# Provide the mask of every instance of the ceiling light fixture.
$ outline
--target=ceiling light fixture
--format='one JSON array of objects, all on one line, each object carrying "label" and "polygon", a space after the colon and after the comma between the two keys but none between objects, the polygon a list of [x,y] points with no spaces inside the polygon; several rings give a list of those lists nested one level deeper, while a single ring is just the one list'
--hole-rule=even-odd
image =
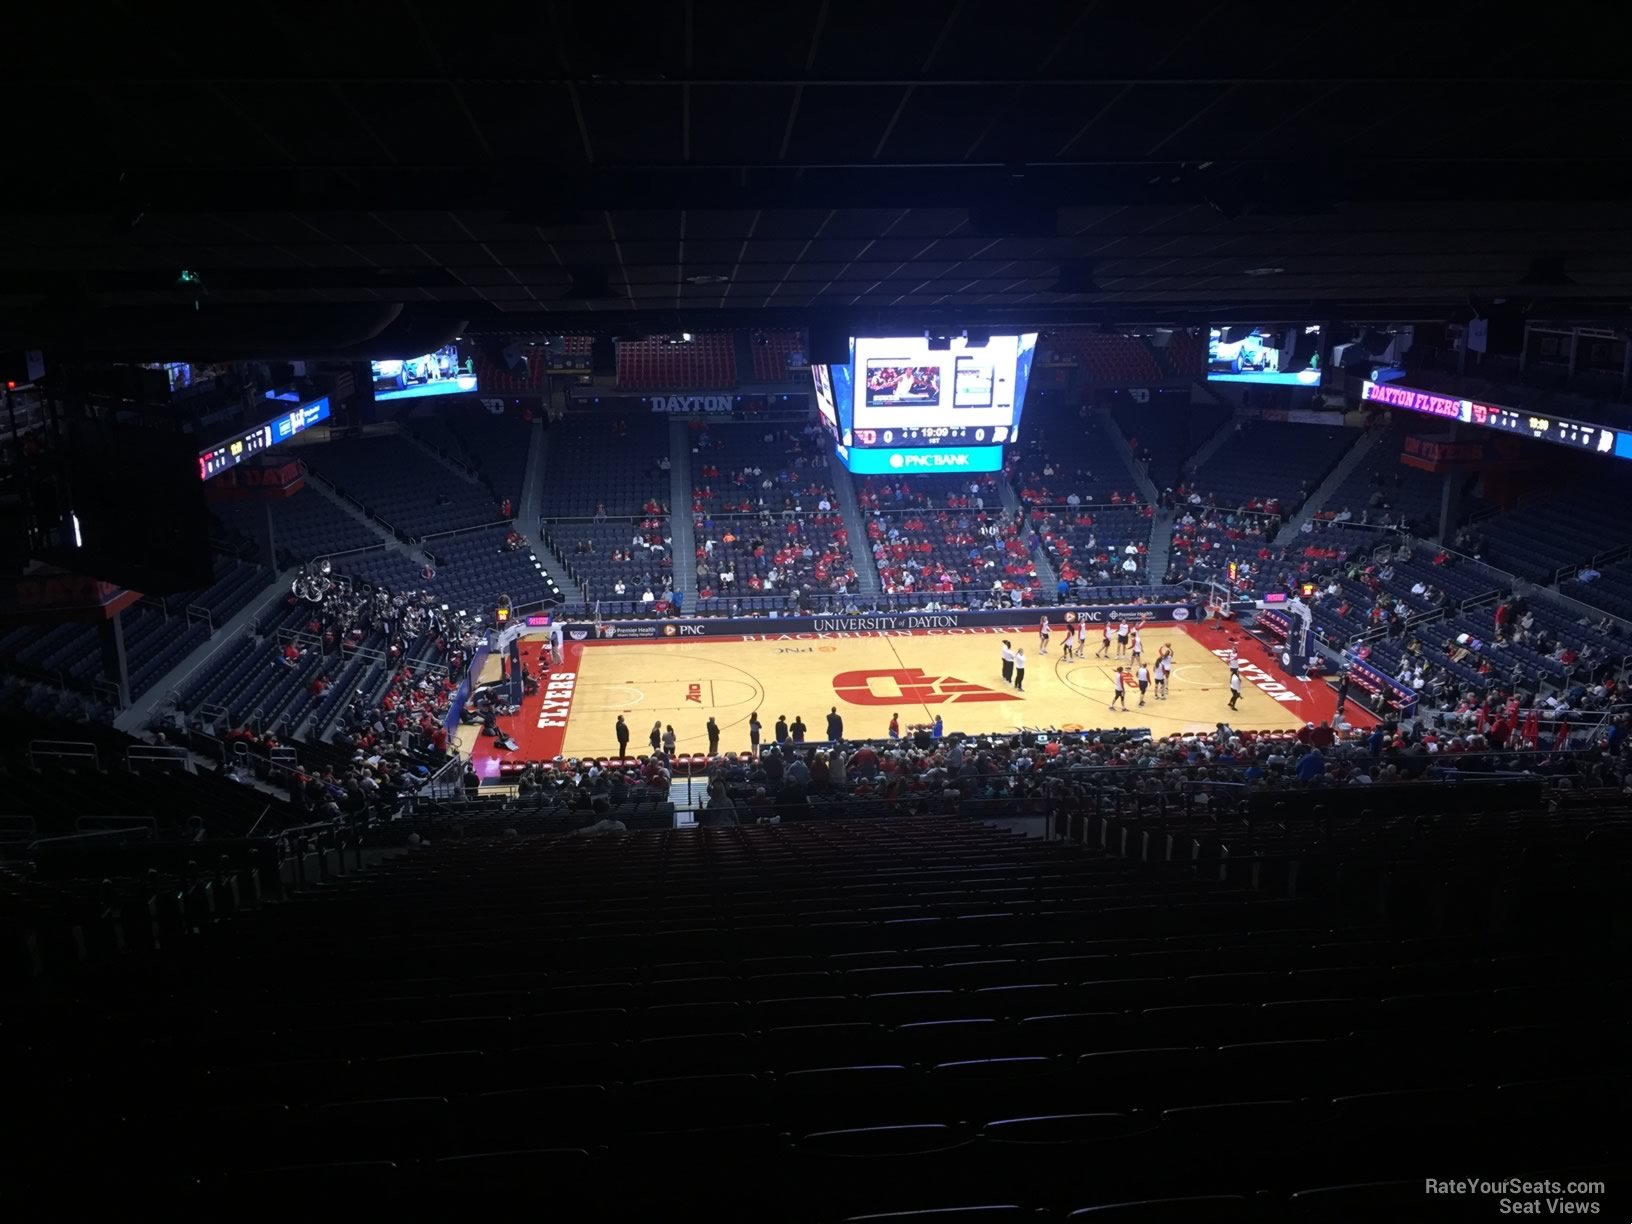
[{"label": "ceiling light fixture", "polygon": [[686,282],[696,286],[724,284],[729,282],[729,277],[717,274],[697,274],[685,277]]},{"label": "ceiling light fixture", "polygon": [[1258,277],[1282,274],[1287,270],[1283,267],[1273,266],[1260,266],[1262,267],[1249,268],[1244,270],[1245,275]]}]

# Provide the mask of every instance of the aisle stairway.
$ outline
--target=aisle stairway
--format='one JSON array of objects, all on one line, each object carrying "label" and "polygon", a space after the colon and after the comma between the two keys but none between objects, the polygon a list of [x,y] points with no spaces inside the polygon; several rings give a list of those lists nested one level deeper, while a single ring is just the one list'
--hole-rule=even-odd
[{"label": "aisle stairway", "polygon": [[854,479],[835,459],[831,469],[838,508],[842,513],[857,577],[855,595],[861,600],[878,598],[883,593],[877,566],[870,549],[866,528],[866,520],[857,499]]},{"label": "aisle stairway", "polygon": [[549,444],[549,436],[542,417],[532,421],[522,497],[516,513],[515,528],[528,542],[547,575],[566,598],[565,607],[582,606],[582,598],[577,586],[571,579],[560,559],[546,546],[539,529],[542,507],[542,490]]},{"label": "aisle stairway", "polygon": [[669,420],[670,456],[670,490],[668,494],[672,559],[672,574],[675,589],[683,594],[683,608],[694,608],[697,599],[695,521],[691,511],[693,482],[692,475],[691,432],[687,421],[678,417]]}]

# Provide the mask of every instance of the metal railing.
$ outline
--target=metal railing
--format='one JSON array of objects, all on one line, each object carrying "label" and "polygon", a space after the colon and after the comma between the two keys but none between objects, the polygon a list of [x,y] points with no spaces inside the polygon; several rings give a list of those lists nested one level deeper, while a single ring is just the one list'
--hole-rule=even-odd
[{"label": "metal railing", "polygon": [[511,528],[514,520],[507,518],[449,530],[431,533],[417,538],[417,542],[422,544],[428,541],[448,538],[501,528]]},{"label": "metal railing", "polygon": [[146,821],[146,824],[133,824],[127,827],[105,829],[36,839],[29,843],[27,849],[31,852],[43,847],[89,844],[108,839],[129,839],[134,837],[147,842],[156,838],[156,824],[148,818],[131,818]]},{"label": "metal railing", "polygon": [[123,709],[125,704],[122,700],[119,687],[115,682],[103,679],[98,679],[92,681],[92,695],[99,701],[116,709]]},{"label": "metal railing", "polygon": [[28,757],[31,767],[40,768],[44,762],[59,764],[70,763],[100,768],[99,754],[96,745],[88,741],[36,740],[29,743]]},{"label": "metal railing", "polygon": [[143,768],[154,767],[177,768],[183,772],[196,773],[189,749],[178,745],[160,745],[134,744],[126,748],[124,763],[128,771],[135,772]]}]

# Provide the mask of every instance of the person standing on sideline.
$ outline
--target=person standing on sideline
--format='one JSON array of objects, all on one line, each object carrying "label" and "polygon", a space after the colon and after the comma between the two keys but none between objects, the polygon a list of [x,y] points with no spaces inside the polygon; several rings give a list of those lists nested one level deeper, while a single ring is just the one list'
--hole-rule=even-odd
[{"label": "person standing on sideline", "polygon": [[663,749],[666,755],[672,757],[675,753],[677,738],[675,730],[671,724],[666,727],[662,736]]},{"label": "person standing on sideline", "polygon": [[720,730],[715,717],[711,715],[707,720],[706,729],[708,740],[708,755],[717,756],[719,752]]},{"label": "person standing on sideline", "polygon": [[1103,627],[1103,640],[1101,648],[1095,654],[1095,658],[1109,658],[1113,639],[1113,629],[1111,623],[1107,620]]},{"label": "person standing on sideline", "polygon": [[757,757],[759,752],[762,730],[762,725],[757,710],[750,713],[748,726],[752,753]]},{"label": "person standing on sideline", "polygon": [[1142,661],[1137,664],[1135,675],[1140,695],[1138,704],[1142,707],[1146,704],[1146,696],[1150,681],[1149,669]]},{"label": "person standing on sideline", "polygon": [[888,726],[888,738],[892,740],[900,740],[900,730],[899,717],[898,713],[892,713]]},{"label": "person standing on sideline", "polygon": [[1041,618],[1039,626],[1039,655],[1046,656],[1051,632],[1050,623],[1046,615]]},{"label": "person standing on sideline", "polygon": [[1117,628],[1117,658],[1122,658],[1126,656],[1130,635],[1130,627],[1126,621],[1122,619]]},{"label": "person standing on sideline", "polygon": [[618,745],[618,754],[620,758],[628,758],[628,746],[630,738],[630,732],[624,717],[621,713],[617,718],[615,726],[615,734]]},{"label": "person standing on sideline", "polygon": [[784,743],[788,740],[790,733],[788,724],[785,715],[780,715],[774,727],[774,738],[779,745]]},{"label": "person standing on sideline", "polygon": [[831,710],[826,720],[827,732],[827,740],[834,742],[842,741],[843,736],[843,718],[837,714],[836,705]]},{"label": "person standing on sideline", "polygon": [[801,716],[797,715],[790,729],[791,738],[794,743],[801,743],[805,742],[807,727]]},{"label": "person standing on sideline", "polygon": [[662,738],[662,725],[660,720],[654,722],[653,726],[649,734],[649,741],[651,748],[654,753],[660,751]]},{"label": "person standing on sideline", "polygon": [[1015,653],[1014,666],[1014,686],[1017,691],[1023,692],[1026,666],[1026,661],[1023,648],[1018,648]]},{"label": "person standing on sideline", "polygon": [[1349,674],[1346,670],[1340,673],[1338,684],[1336,688],[1336,716],[1339,720],[1343,717],[1349,692]]},{"label": "person standing on sideline", "polygon": [[937,714],[934,719],[930,729],[932,739],[938,741],[942,739],[944,734],[944,723],[941,715]]},{"label": "person standing on sideline", "polygon": [[1120,663],[1116,668],[1113,675],[1113,697],[1108,709],[1114,710],[1119,700],[1125,713],[1127,709],[1126,702],[1126,674]]},{"label": "person standing on sideline", "polygon": [[1238,670],[1232,666],[1229,681],[1229,686],[1231,693],[1229,704],[1231,710],[1236,710],[1241,692],[1241,678]]},{"label": "person standing on sideline", "polygon": [[1014,652],[1010,640],[1004,639],[1002,643],[1001,657],[1002,661],[1002,678],[1005,683],[1012,683],[1014,666]]}]

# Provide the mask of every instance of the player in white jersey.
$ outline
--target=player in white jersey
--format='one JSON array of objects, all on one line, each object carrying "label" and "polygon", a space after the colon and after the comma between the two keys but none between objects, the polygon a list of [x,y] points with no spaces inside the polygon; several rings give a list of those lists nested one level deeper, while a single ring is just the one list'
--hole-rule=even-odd
[{"label": "player in white jersey", "polygon": [[1103,642],[1100,650],[1096,652],[1095,657],[1109,658],[1113,639],[1113,628],[1110,622],[1106,621],[1103,628]]},{"label": "player in white jersey", "polygon": [[1012,683],[1014,664],[1014,653],[1010,641],[1006,639],[1002,641],[1001,657],[1003,682]]},{"label": "player in white jersey", "polygon": [[1142,637],[1141,630],[1136,627],[1131,631],[1130,645],[1131,657],[1134,662],[1139,662],[1142,657]]},{"label": "player in white jersey", "polygon": [[1068,631],[1062,636],[1062,659],[1068,663],[1075,660],[1075,639],[1072,633]]},{"label": "player in white jersey", "polygon": [[1232,645],[1229,649],[1227,659],[1228,668],[1232,672],[1238,671],[1239,665],[1239,658],[1236,648]]},{"label": "player in white jersey", "polygon": [[1146,696],[1150,681],[1150,675],[1149,670],[1145,664],[1140,662],[1136,669],[1135,676],[1140,695],[1139,704],[1142,708],[1146,703]]},{"label": "player in white jersey", "polygon": [[1229,702],[1229,709],[1235,710],[1241,694],[1241,677],[1239,671],[1232,668],[1229,679],[1229,687],[1231,694]]},{"label": "player in white jersey", "polygon": [[1125,657],[1129,640],[1130,628],[1127,622],[1124,620],[1119,623],[1117,630],[1117,658]]},{"label": "player in white jersey", "polygon": [[1077,654],[1079,658],[1085,658],[1087,654],[1086,645],[1088,634],[1088,624],[1086,618],[1078,620],[1077,629]]},{"label": "player in white jersey", "polygon": [[1127,708],[1126,703],[1126,688],[1127,676],[1120,663],[1116,668],[1113,678],[1113,697],[1108,709],[1115,709],[1117,702],[1121,702],[1122,708],[1125,712]]},{"label": "player in white jersey", "polygon": [[1046,615],[1041,618],[1039,625],[1039,655],[1046,655],[1048,651],[1048,646],[1051,633],[1051,625]]}]

